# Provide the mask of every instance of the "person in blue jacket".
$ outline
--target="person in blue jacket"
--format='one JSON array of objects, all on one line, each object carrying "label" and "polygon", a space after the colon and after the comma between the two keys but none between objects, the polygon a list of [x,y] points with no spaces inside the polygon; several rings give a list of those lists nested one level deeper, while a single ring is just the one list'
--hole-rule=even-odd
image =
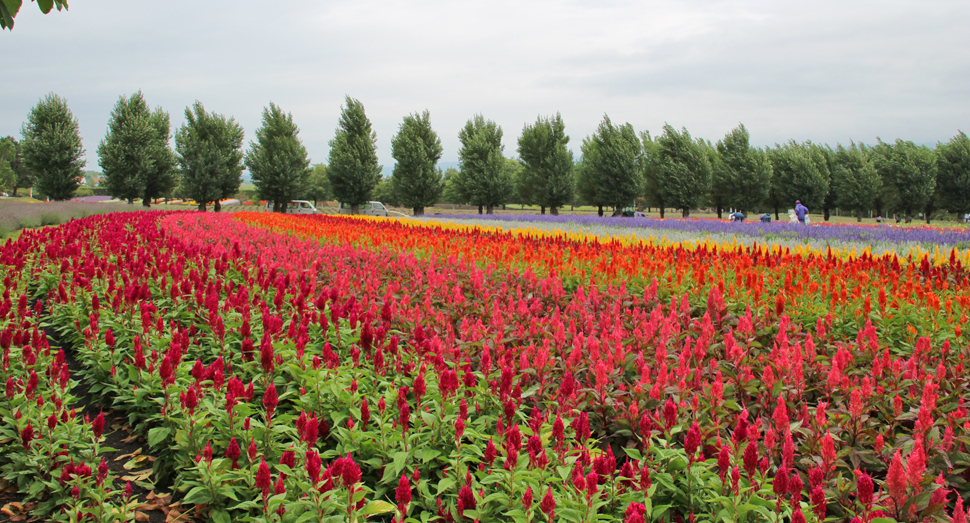
[{"label": "person in blue jacket", "polygon": [[804,224],[805,222],[805,218],[809,211],[805,206],[800,203],[800,200],[796,200],[795,212],[798,222]]}]

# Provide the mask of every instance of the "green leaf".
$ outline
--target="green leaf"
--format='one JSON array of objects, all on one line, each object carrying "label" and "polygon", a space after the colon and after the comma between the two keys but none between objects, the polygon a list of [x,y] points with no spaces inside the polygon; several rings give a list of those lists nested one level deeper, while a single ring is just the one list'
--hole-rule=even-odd
[{"label": "green leaf", "polygon": [[456,483],[454,479],[450,478],[444,478],[438,483],[437,492],[439,495],[443,492],[447,491],[454,487]]},{"label": "green leaf", "polygon": [[210,513],[213,523],[231,523],[231,519],[229,513],[224,510],[217,510]]},{"label": "green leaf", "polygon": [[166,440],[171,433],[171,429],[167,427],[156,427],[149,430],[148,441],[150,447],[156,447],[161,443]]},{"label": "green leaf", "polygon": [[190,503],[194,504],[207,503],[211,501],[211,497],[206,488],[202,486],[198,486],[189,491],[189,492],[183,500],[183,503],[189,504]]},{"label": "green leaf", "polygon": [[395,506],[385,501],[379,500],[374,500],[367,504],[360,513],[366,516],[378,514],[383,514],[392,512],[395,510]]},{"label": "green leaf", "polygon": [[44,14],[48,14],[53,7],[53,0],[37,0],[38,5],[41,10]]}]

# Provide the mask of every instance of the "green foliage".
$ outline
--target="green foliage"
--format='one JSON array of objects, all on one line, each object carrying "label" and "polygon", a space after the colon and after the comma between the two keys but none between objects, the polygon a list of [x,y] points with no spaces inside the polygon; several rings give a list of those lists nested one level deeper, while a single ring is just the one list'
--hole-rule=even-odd
[{"label": "green foliage", "polygon": [[192,107],[185,110],[186,123],[175,134],[177,160],[181,169],[180,191],[187,197],[196,201],[200,210],[205,211],[207,204],[236,194],[241,183],[243,128],[232,118],[226,119],[223,115],[207,112],[198,100]]},{"label": "green foliage", "polygon": [[360,101],[347,96],[342,110],[335,137],[330,141],[329,163],[327,173],[334,196],[338,201],[351,205],[351,212],[357,214],[358,206],[371,200],[372,192],[380,179],[382,167],[378,162],[376,151],[376,135]]},{"label": "green foliage", "polygon": [[485,208],[487,213],[491,214],[494,207],[507,203],[514,193],[513,171],[503,157],[502,130],[494,121],[487,120],[480,114],[470,119],[458,134],[462,145],[459,153],[460,171],[454,182],[458,193],[462,201]]},{"label": "green foliage", "polygon": [[660,191],[660,147],[658,139],[654,139],[647,130],[640,134],[644,153],[644,193],[646,204],[649,206],[659,207],[661,218],[665,216],[665,203],[662,195]]},{"label": "green foliage", "polygon": [[935,193],[937,171],[936,158],[932,150],[924,146],[918,146],[911,142],[897,139],[894,145],[880,141],[873,149],[873,158],[876,169],[885,184],[891,188],[895,203],[894,208],[904,213],[908,222],[914,213],[923,210]]},{"label": "green foliage", "polygon": [[392,185],[393,181],[385,177],[381,177],[373,192],[373,199],[383,203],[387,206],[400,206],[401,204],[397,197]]},{"label": "green foliage", "polygon": [[598,207],[609,206],[617,210],[632,205],[635,199],[641,194],[643,186],[643,147],[631,124],[614,125],[605,114],[604,118],[594,134],[585,139],[581,147],[583,157],[577,174],[576,187],[583,201]]},{"label": "green foliage", "polygon": [[537,204],[544,207],[549,207],[552,215],[558,214],[558,208],[570,203],[573,196],[573,154],[567,147],[570,138],[565,134],[561,116],[558,112],[554,117],[539,117],[534,125],[525,125],[522,134],[518,140],[518,153],[524,166],[516,180],[517,191],[524,203]]},{"label": "green foliage", "polygon": [[459,204],[466,203],[462,198],[462,196],[458,188],[460,173],[455,167],[449,167],[444,171],[443,180],[444,187],[441,198],[440,200],[445,203],[454,204]]},{"label": "green foliage", "polygon": [[441,196],[444,186],[442,172],[436,166],[443,152],[440,139],[431,127],[429,111],[425,110],[423,113],[406,116],[397,135],[392,140],[392,156],[396,161],[390,183],[390,187],[396,201],[404,206],[412,208],[414,215],[424,214],[424,208],[435,204]]},{"label": "green foliage", "polygon": [[833,166],[832,175],[834,202],[839,208],[855,212],[860,222],[863,213],[871,209],[881,187],[882,181],[868,155],[864,149],[854,143],[848,148],[839,145],[835,154],[835,161]]},{"label": "green foliage", "polygon": [[970,212],[970,138],[961,131],[948,142],[937,144],[936,150],[938,174],[937,181],[942,198],[941,203],[945,209],[963,214]]},{"label": "green foliage", "polygon": [[22,128],[22,142],[24,162],[27,169],[36,174],[36,188],[54,200],[66,200],[71,198],[83,179],[81,170],[86,162],[81,159],[84,153],[80,136],[78,122],[69,109],[65,100],[51,92],[28,113],[27,121]]},{"label": "green foliage", "polygon": [[319,163],[312,166],[310,170],[310,174],[307,179],[306,188],[303,198],[308,200],[312,200],[315,205],[322,200],[330,200],[332,197],[332,193],[327,175],[327,168],[326,164]]},{"label": "green foliage", "polygon": [[5,191],[12,190],[16,184],[17,178],[16,174],[10,164],[16,161],[17,157],[17,145],[14,139],[8,136],[0,140],[0,190]]},{"label": "green foliage", "polygon": [[709,191],[711,172],[710,158],[703,144],[693,140],[685,127],[680,133],[669,124],[665,124],[663,133],[658,139],[658,188],[665,205],[681,209],[684,217],[689,216],[689,210],[698,206],[702,198]]},{"label": "green foliage", "polygon": [[742,123],[730,132],[721,140],[717,142],[718,159],[713,167],[711,193],[713,202],[719,195],[724,195],[724,201],[728,206],[750,212],[758,207],[767,197],[771,182],[772,169],[766,154],[762,151],[751,147],[749,143],[750,135]]},{"label": "green foliage", "polygon": [[783,146],[777,145],[768,151],[768,157],[773,170],[769,202],[776,210],[780,208],[793,208],[797,199],[810,210],[821,208],[829,190],[827,167],[824,156],[809,142],[800,145],[793,140]]},{"label": "green foliage", "polygon": [[262,126],[256,132],[257,140],[250,143],[250,148],[245,157],[245,163],[251,174],[253,183],[260,198],[272,202],[274,211],[285,212],[287,203],[305,193],[310,173],[310,162],[306,149],[298,137],[299,129],[293,121],[292,113],[283,113],[281,109],[271,102],[268,108],[264,108],[262,116]]},{"label": "green foliage", "polygon": [[121,95],[112,112],[108,124],[108,133],[98,147],[99,163],[103,171],[103,184],[112,196],[126,200],[131,204],[135,198],[142,198],[144,206],[149,206],[151,199],[160,196],[174,186],[174,156],[169,146],[170,127],[168,114],[160,109],[151,112],[140,91],[127,98]]},{"label": "green foliage", "polygon": [[[14,19],[17,15],[22,5],[23,0],[0,0],[0,29],[8,29],[12,31],[14,24]],[[67,0],[37,0],[38,6],[43,13],[48,14],[56,5],[57,11],[66,10],[68,7]]]}]

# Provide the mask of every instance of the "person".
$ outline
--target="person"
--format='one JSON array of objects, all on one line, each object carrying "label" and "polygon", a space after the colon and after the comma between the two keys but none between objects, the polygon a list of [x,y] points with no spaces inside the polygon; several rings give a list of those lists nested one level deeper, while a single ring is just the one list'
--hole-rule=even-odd
[{"label": "person", "polygon": [[734,221],[743,222],[745,217],[740,211],[735,211],[735,212],[729,215],[731,221]]},{"label": "person", "polygon": [[771,223],[771,214],[766,212],[760,216],[760,221],[763,223]]},{"label": "person", "polygon": [[800,203],[800,200],[796,200],[795,214],[799,223],[805,224],[806,220],[805,221],[806,215],[810,212],[805,206]]},{"label": "person", "polygon": [[880,215],[875,218],[876,223],[882,223],[883,219],[881,216],[882,215]]}]

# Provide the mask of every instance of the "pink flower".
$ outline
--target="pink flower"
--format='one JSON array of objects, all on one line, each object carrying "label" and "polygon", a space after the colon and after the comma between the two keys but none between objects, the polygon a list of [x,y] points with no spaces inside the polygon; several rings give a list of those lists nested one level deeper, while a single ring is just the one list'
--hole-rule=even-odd
[{"label": "pink flower", "polygon": [[102,411],[98,415],[91,423],[92,430],[96,438],[100,438],[103,432],[105,424],[105,419]]},{"label": "pink flower", "polygon": [[265,460],[262,459],[257,472],[255,484],[256,488],[263,492],[264,497],[268,496],[269,490],[272,482],[271,479],[271,474],[268,465]]},{"label": "pink flower", "polygon": [[266,412],[266,417],[268,421],[272,417],[275,409],[278,404],[278,395],[274,384],[271,383],[264,394],[262,402]]},{"label": "pink flower", "polygon": [[402,474],[395,492],[395,497],[398,503],[399,510],[403,513],[407,513],[407,507],[410,503],[412,499],[412,494],[411,487],[406,474]]},{"label": "pink flower", "polygon": [[697,450],[701,442],[701,438],[699,426],[697,422],[693,422],[685,437],[684,447],[690,461],[693,461],[696,455]]}]

